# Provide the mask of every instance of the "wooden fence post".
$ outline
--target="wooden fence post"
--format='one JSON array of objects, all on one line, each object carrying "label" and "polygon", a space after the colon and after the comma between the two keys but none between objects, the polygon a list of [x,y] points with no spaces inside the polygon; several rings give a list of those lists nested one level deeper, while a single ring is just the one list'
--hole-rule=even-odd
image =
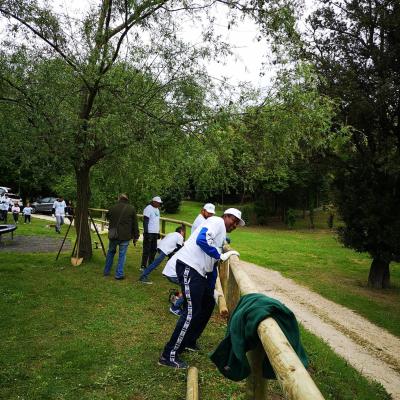
[{"label": "wooden fence post", "polygon": [[166,222],[167,221],[163,220],[162,221],[161,236],[165,236],[166,228]]},{"label": "wooden fence post", "polygon": [[187,387],[186,400],[198,400],[199,398],[198,383],[198,369],[195,367],[189,367],[187,377]]},{"label": "wooden fence post", "polygon": [[256,348],[248,352],[247,355],[251,370],[251,375],[247,378],[246,383],[246,398],[249,400],[266,400],[268,397],[267,389],[268,391],[268,381],[263,377],[262,372],[262,362],[265,356],[265,352],[260,342]]}]

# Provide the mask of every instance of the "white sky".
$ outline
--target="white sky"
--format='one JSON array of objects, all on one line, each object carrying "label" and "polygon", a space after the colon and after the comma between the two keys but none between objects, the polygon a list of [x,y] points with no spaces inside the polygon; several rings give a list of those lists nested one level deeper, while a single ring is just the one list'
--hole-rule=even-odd
[{"label": "white sky", "polygon": [[[258,88],[265,89],[271,86],[271,82],[276,73],[276,68],[269,61],[271,57],[268,57],[269,49],[268,45],[265,40],[257,41],[258,29],[255,23],[248,19],[228,28],[225,8],[219,7],[215,25],[215,32],[232,45],[233,55],[221,60],[220,63],[212,62],[207,64],[207,68],[211,76],[217,79],[228,78],[231,85],[236,86],[241,82],[250,82],[254,88]],[[99,4],[99,0],[52,0],[51,5],[62,12],[67,12],[71,16],[78,16],[88,9],[90,4]],[[200,23],[195,26],[189,22],[183,34],[186,38],[195,43],[200,41]],[[312,0],[305,0],[307,9],[311,9],[315,2]],[[262,77],[259,73],[263,72]]]}]

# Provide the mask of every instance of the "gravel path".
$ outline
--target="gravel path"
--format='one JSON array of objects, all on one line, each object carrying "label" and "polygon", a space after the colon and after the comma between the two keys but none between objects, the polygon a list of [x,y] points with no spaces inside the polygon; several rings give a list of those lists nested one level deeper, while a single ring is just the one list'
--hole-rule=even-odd
[{"label": "gravel path", "polygon": [[[62,243],[63,235],[59,238],[54,238],[43,236],[14,236],[13,240],[7,238],[0,243],[0,252],[7,252],[30,253],[35,253],[58,252]],[[62,249],[62,253],[67,252],[71,252],[72,248],[69,240],[66,240]]]},{"label": "gravel path", "polygon": [[400,400],[400,339],[371,323],[351,310],[330,301],[289,279],[283,277],[279,272],[241,261],[241,264],[259,292],[278,299],[292,310],[301,324],[308,330],[328,343],[330,347],[356,369],[368,378],[378,381],[392,395],[393,399]]}]

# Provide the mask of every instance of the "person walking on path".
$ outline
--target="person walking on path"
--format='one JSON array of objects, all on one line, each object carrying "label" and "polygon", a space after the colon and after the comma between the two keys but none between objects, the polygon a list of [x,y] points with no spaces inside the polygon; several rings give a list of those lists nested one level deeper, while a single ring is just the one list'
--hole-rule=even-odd
[{"label": "person walking on path", "polygon": [[159,360],[160,365],[176,368],[188,368],[187,363],[179,358],[179,354],[185,350],[195,351],[199,349],[197,343],[211,316],[215,303],[214,292],[217,275],[216,263],[220,260],[224,261],[233,255],[240,255],[235,251],[222,252],[222,248],[227,232],[231,232],[238,226],[244,226],[245,222],[241,218],[241,211],[234,208],[228,208],[221,217],[214,216],[209,218],[192,234],[183,247],[176,255],[176,272],[184,297],[183,310],[170,339],[165,346]]},{"label": "person walking on path", "polygon": [[174,252],[178,251],[183,245],[184,239],[184,227],[181,226],[176,229],[176,231],[168,234],[161,240],[157,248],[158,250],[158,255],[155,259],[148,267],[143,270],[139,279],[140,282],[146,284],[152,284],[148,277],[153,270],[158,267],[158,266],[167,256],[171,256]]},{"label": "person walking on path", "polygon": [[12,213],[13,218],[15,223],[18,224],[19,215],[20,211],[21,211],[19,206],[18,203],[15,203],[12,207],[11,211]]},{"label": "person walking on path", "polygon": [[109,276],[112,266],[117,246],[119,246],[119,255],[115,275],[115,279],[119,280],[124,279],[124,266],[126,259],[126,255],[130,240],[132,239],[134,246],[139,237],[139,231],[136,211],[134,207],[128,203],[128,196],[125,194],[120,194],[118,202],[107,212],[106,217],[109,221],[109,228],[108,232],[109,240],[109,247],[107,252],[105,265],[103,273],[104,276]]},{"label": "person walking on path", "polygon": [[22,212],[24,216],[24,224],[29,223],[30,225],[31,221],[31,215],[33,210],[29,203],[27,203],[27,205],[23,208]]},{"label": "person walking on path", "polygon": [[160,237],[160,208],[162,201],[159,196],[154,196],[150,204],[146,206],[143,212],[143,250],[141,264],[141,269],[143,270],[153,262],[157,251],[157,241]]},{"label": "person walking on path", "polygon": [[56,220],[56,224],[55,229],[57,233],[61,233],[61,227],[64,223],[65,212],[66,204],[62,196],[60,196],[54,201],[52,210],[52,214],[55,216]]},{"label": "person walking on path", "polygon": [[211,203],[206,203],[203,207],[200,213],[196,218],[193,223],[191,229],[191,233],[192,233],[208,218],[214,215],[215,213],[215,207],[216,206]]}]

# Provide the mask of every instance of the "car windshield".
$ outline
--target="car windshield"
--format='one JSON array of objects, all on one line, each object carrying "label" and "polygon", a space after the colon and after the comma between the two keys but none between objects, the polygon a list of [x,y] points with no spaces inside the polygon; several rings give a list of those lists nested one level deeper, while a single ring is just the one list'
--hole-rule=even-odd
[{"label": "car windshield", "polygon": [[8,197],[12,199],[16,199],[19,200],[20,198],[19,196],[14,194],[8,193]]}]

